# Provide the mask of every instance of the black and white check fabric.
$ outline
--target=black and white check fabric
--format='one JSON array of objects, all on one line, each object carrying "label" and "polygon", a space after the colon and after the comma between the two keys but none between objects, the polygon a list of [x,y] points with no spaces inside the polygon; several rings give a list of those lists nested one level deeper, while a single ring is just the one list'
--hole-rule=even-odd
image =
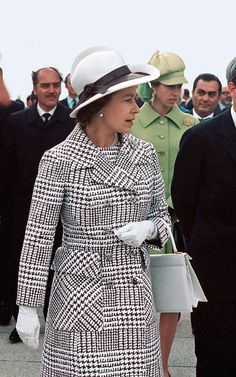
[{"label": "black and white check fabric", "polygon": [[65,141],[45,153],[41,161],[34,189],[29,217],[20,262],[17,303],[22,305],[43,306],[46,285],[54,236],[59,217],[63,225],[63,244],[56,252],[52,267],[55,271],[45,335],[41,377],[162,377],[160,346],[151,288],[148,251],[145,243],[139,248],[133,248],[124,244],[114,234],[114,230],[132,221],[152,220],[157,224],[162,245],[167,241],[167,234],[159,217],[169,221],[167,207],[164,196],[164,185],[154,150],[151,144],[137,139],[131,135],[121,135],[119,144],[105,151],[95,147],[78,125]]}]

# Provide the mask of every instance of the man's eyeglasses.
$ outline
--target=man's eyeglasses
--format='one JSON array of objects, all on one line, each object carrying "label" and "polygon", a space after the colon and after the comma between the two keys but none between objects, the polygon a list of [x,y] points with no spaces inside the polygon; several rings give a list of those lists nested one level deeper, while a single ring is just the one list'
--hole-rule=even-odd
[{"label": "man's eyeglasses", "polygon": [[227,96],[231,94],[227,91],[223,91],[223,92],[220,93]]}]

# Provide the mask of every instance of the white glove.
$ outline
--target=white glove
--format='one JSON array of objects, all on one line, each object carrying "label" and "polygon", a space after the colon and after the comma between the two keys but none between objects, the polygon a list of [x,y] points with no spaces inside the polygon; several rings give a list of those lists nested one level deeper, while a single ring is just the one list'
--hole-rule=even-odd
[{"label": "white glove", "polygon": [[157,234],[157,230],[156,226],[154,222],[149,220],[144,220],[146,221],[137,222],[133,222],[129,223],[122,227],[114,231],[115,235],[126,244],[131,246],[138,247],[142,244],[145,239],[149,239],[153,238]]},{"label": "white glove", "polygon": [[18,333],[24,344],[33,349],[37,349],[39,345],[39,340],[40,324],[39,319],[37,313],[37,309],[34,307],[23,306],[19,306],[19,311],[16,325],[16,329]]}]

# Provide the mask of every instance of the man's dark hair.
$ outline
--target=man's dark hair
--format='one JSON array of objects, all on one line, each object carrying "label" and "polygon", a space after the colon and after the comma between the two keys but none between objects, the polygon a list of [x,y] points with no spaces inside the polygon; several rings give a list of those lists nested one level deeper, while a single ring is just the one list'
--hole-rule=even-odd
[{"label": "man's dark hair", "polygon": [[50,69],[54,70],[57,74],[60,82],[64,81],[63,80],[63,76],[62,75],[57,68],[53,67],[49,66],[51,67],[47,67],[41,68],[36,71],[32,71],[31,77],[32,77],[33,86],[36,86],[38,82],[38,75],[40,71],[46,69]]},{"label": "man's dark hair", "polygon": [[218,90],[220,95],[222,90],[222,86],[221,82],[218,77],[213,74],[209,73],[205,73],[198,75],[195,79],[193,85],[193,92],[196,88],[197,84],[199,80],[208,81],[208,82],[212,81],[216,81],[218,84]]},{"label": "man's dark hair", "polygon": [[32,101],[37,100],[37,96],[35,95],[33,91],[32,91],[30,95],[28,95],[26,99],[27,101],[30,100]]},{"label": "man's dark hair", "polygon": [[65,78],[64,81],[65,85],[67,85],[68,78],[70,77],[70,73],[68,73]]},{"label": "man's dark hair", "polygon": [[188,89],[184,89],[184,93],[182,94],[189,96],[190,96],[190,93]]}]

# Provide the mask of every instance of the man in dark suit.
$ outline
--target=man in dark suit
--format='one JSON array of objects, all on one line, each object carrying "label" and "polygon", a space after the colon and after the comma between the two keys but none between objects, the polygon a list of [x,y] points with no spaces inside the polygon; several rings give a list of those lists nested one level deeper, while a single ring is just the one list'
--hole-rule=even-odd
[{"label": "man in dark suit", "polygon": [[70,74],[67,74],[64,81],[65,85],[66,88],[68,92],[68,96],[60,101],[60,103],[67,107],[71,109],[75,108],[79,101],[78,95],[77,94],[74,90],[71,84],[70,78]]},{"label": "man in dark suit", "polygon": [[[10,263],[5,268],[7,278],[5,284],[7,290],[8,302],[10,309],[10,319],[12,313],[16,320],[19,308],[15,304],[16,296],[18,269],[20,254],[27,222],[33,188],[38,168],[39,162],[44,152],[64,140],[74,128],[75,122],[69,117],[70,111],[58,102],[61,91],[61,84],[62,78],[58,70],[52,67],[47,68],[42,68],[32,74],[34,92],[38,100],[37,104],[31,107],[13,114],[9,116],[4,126],[1,138],[0,155],[0,207],[6,218],[10,219],[10,233],[6,244],[5,253],[9,253],[10,257]],[[10,336],[10,341],[15,342],[20,341],[15,328]],[[58,235],[56,243],[60,243],[61,235],[60,229],[58,227]]]},{"label": "man in dark suit", "polygon": [[[9,261],[8,260],[9,255],[6,252],[6,247],[8,243],[8,238],[9,222],[10,218],[5,216],[0,209],[0,324],[4,325],[8,324],[10,315],[9,310],[7,303],[6,291],[5,287],[6,275],[6,266]],[[21,102],[11,100],[7,89],[4,82],[2,73],[2,69],[0,67],[0,135],[3,126],[8,116],[12,113],[24,109],[24,104],[20,103]]]},{"label": "man in dark suit", "polygon": [[218,77],[210,73],[205,73],[198,75],[194,81],[193,85],[192,94],[192,108],[190,109],[190,113],[200,120],[200,121],[211,118],[216,115],[218,115],[221,110],[218,104],[220,96],[222,89],[222,85]]},{"label": "man in dark suit", "polygon": [[185,132],[180,143],[180,148],[176,161],[172,187],[172,196],[174,207],[181,222],[188,242],[188,249],[191,256],[193,265],[208,299],[208,303],[200,303],[193,313],[193,320],[195,339],[195,351],[197,358],[197,377],[229,377],[236,376],[236,276],[235,268],[236,262],[236,202],[235,198],[236,192],[236,58],[229,63],[226,72],[229,90],[233,101],[232,107],[226,110],[216,117],[195,126]]}]

